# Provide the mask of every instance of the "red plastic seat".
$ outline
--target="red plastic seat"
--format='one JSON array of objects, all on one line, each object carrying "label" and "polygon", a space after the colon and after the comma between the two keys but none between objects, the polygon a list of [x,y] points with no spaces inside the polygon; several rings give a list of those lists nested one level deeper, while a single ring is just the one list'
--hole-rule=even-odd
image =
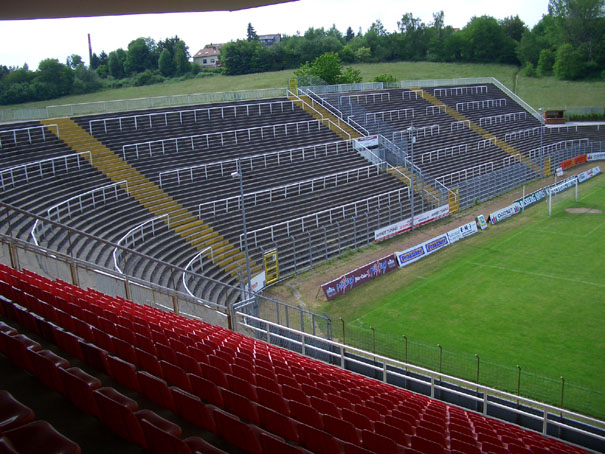
[{"label": "red plastic seat", "polygon": [[[262,375],[257,373],[256,378],[257,393],[260,388],[270,391],[274,392],[281,395],[281,388],[275,378],[267,377],[266,375]],[[258,373],[258,368],[257,371]]]},{"label": "red plastic seat", "polygon": [[256,409],[259,417],[259,426],[270,432],[278,435],[288,440],[295,442],[299,442],[298,423],[286,415],[261,405],[258,405]]},{"label": "red plastic seat", "polygon": [[401,427],[397,427],[378,421],[374,422],[374,429],[377,434],[384,436],[391,439],[400,445],[405,446],[409,444],[413,432],[410,427],[406,427],[407,431]]},{"label": "red plastic seat", "polygon": [[150,353],[144,350],[135,347],[135,363],[138,368],[146,371],[154,375],[159,377],[163,377],[163,372],[161,367],[156,357]]},{"label": "red plastic seat", "polygon": [[263,454],[304,454],[309,452],[300,447],[291,445],[287,443],[281,438],[271,434],[263,432],[259,433],[259,438],[262,448]]},{"label": "red plastic seat", "polygon": [[211,444],[202,438],[193,436],[186,439],[184,441],[191,450],[191,454],[227,454],[226,452],[215,446]]},{"label": "red plastic seat", "polygon": [[80,342],[80,348],[84,357],[85,362],[97,370],[103,372],[107,372],[107,362],[108,352],[100,347],[94,344],[86,342]]},{"label": "red plastic seat", "polygon": [[80,347],[80,342],[83,340],[70,332],[63,329],[57,329],[55,332],[55,337],[57,341],[57,345],[64,351],[73,356],[84,362],[84,357],[82,351]]},{"label": "red plastic seat", "polygon": [[175,405],[177,413],[185,419],[203,429],[216,434],[216,428],[212,414],[212,413],[202,402],[200,398],[177,387],[170,387]]},{"label": "red plastic seat", "polygon": [[436,443],[430,440],[425,439],[421,437],[416,436],[412,436],[411,441],[411,447],[416,450],[422,452],[428,452],[437,454],[441,454],[446,452],[445,448],[439,443]]},{"label": "red plastic seat", "polygon": [[231,371],[230,363],[225,359],[217,356],[213,354],[212,354],[208,356],[208,360],[209,364],[217,368],[226,374],[232,374],[232,369]]},{"label": "red plastic seat", "polygon": [[450,442],[450,448],[452,451],[456,451],[467,454],[480,454],[481,450],[476,443],[468,443],[451,437]]},{"label": "red plastic seat", "polygon": [[17,400],[8,391],[0,390],[0,434],[11,429],[28,423],[34,419],[34,411]]},{"label": "red plastic seat", "polygon": [[193,393],[202,399],[203,401],[218,407],[223,407],[224,404],[221,392],[223,388],[219,388],[215,383],[205,378],[192,374],[188,374],[188,376],[192,386]]},{"label": "red plastic seat", "polygon": [[167,382],[189,392],[192,392],[192,387],[189,379],[186,372],[181,368],[175,364],[160,360],[159,363],[162,369],[163,375]]},{"label": "red plastic seat", "polygon": [[343,441],[354,444],[359,445],[361,444],[360,434],[352,423],[330,415],[324,415],[323,418],[324,426],[324,430]]},{"label": "red plastic seat", "polygon": [[256,402],[258,399],[256,388],[253,384],[241,378],[231,375],[226,375],[229,386],[229,389],[238,394]]},{"label": "red plastic seat", "polygon": [[[368,430],[362,430],[361,433],[363,446],[364,448],[377,453],[386,454],[398,454],[403,451],[395,441],[387,437]],[[432,454],[433,454],[433,451],[426,451]]]},{"label": "red plastic seat", "polygon": [[65,395],[65,390],[62,376],[58,370],[59,368],[64,369],[69,367],[69,361],[62,357],[57,355],[51,351],[47,350],[41,350],[39,351],[30,351],[29,357],[33,366],[34,374],[41,382],[51,389]]},{"label": "red plastic seat", "polygon": [[261,388],[257,388],[258,403],[264,406],[274,410],[278,412],[287,416],[290,415],[289,407],[287,402],[281,395],[266,389]]},{"label": "red plastic seat", "polygon": [[40,344],[39,344],[28,337],[22,334],[9,335],[6,333],[0,333],[0,337],[2,337],[6,350],[6,354],[11,361],[19,367],[33,373],[34,372],[27,350],[39,351],[41,348]]},{"label": "red plastic seat", "polygon": [[101,383],[99,379],[88,374],[78,367],[72,367],[65,369],[57,368],[62,378],[64,387],[66,394],[75,405],[82,410],[96,417],[100,417],[100,413],[93,395],[93,391],[101,387]]},{"label": "red plastic seat", "polygon": [[163,454],[167,453],[176,454],[190,454],[191,450],[180,437],[182,433],[181,427],[149,410],[140,410],[134,414],[139,420],[145,436],[148,451],[158,454]]},{"label": "red plastic seat", "polygon": [[77,444],[63,435],[56,431],[52,425],[45,421],[34,421],[29,423],[15,428],[4,433],[2,437],[9,441],[9,446],[13,447],[15,451],[20,454],[81,454],[81,449]]},{"label": "red plastic seat", "polygon": [[202,372],[199,365],[198,360],[186,353],[180,352],[176,352],[177,365],[183,369],[187,373],[191,373],[199,376],[203,376]]},{"label": "red plastic seat", "polygon": [[135,365],[118,357],[111,355],[109,355],[106,360],[107,368],[107,373],[115,380],[119,383],[135,391],[140,392],[141,388],[137,378],[136,372],[137,372]]},{"label": "red plastic seat", "polygon": [[303,446],[315,453],[320,454],[330,454],[343,452],[343,443],[332,435],[324,431],[304,424],[299,424],[299,432]]},{"label": "red plastic seat", "polygon": [[100,420],[112,429],[116,433],[123,438],[144,447],[146,446],[143,432],[139,422],[134,413],[138,408],[138,404],[133,400],[110,387],[103,387],[92,392],[100,412]]},{"label": "red plastic seat", "polygon": [[155,346],[156,350],[158,359],[163,360],[169,362],[173,364],[177,364],[177,360],[175,352],[173,348],[168,344],[161,343],[156,341]]},{"label": "red plastic seat", "polygon": [[224,388],[228,388],[228,382],[224,372],[214,366],[200,362],[199,364],[202,371],[203,377],[213,382],[218,386],[220,386]]},{"label": "red plastic seat", "polygon": [[353,424],[357,428],[361,430],[366,429],[364,430],[374,431],[373,422],[369,420],[366,416],[355,412],[355,411],[344,408],[341,412],[343,420],[345,420]]},{"label": "red plastic seat", "polygon": [[115,354],[116,350],[114,347],[113,341],[115,337],[111,335],[112,334],[96,327],[92,327],[91,330],[93,334],[94,338],[94,344],[103,349],[109,353]]},{"label": "red plastic seat", "polygon": [[446,436],[444,431],[438,432],[434,430],[428,429],[426,427],[418,426],[416,428],[416,435],[439,444],[444,447],[447,445]]},{"label": "red plastic seat", "polygon": [[137,371],[136,374],[137,379],[140,386],[141,393],[150,400],[159,405],[174,411],[176,410],[172,395],[166,381],[145,371]]},{"label": "red plastic seat", "polygon": [[244,423],[234,416],[227,413],[219,409],[215,409],[213,414],[217,429],[217,433],[229,443],[245,451],[255,454],[261,454],[262,450],[258,438],[258,428]]},{"label": "red plastic seat", "polygon": [[284,398],[289,400],[298,402],[306,405],[310,404],[306,394],[297,387],[293,387],[287,384],[281,384],[281,391]]},{"label": "red plastic seat", "polygon": [[311,426],[320,430],[323,430],[323,421],[322,417],[319,412],[312,407],[301,403],[296,401],[290,401],[289,405],[291,417],[297,421],[307,425]]},{"label": "red plastic seat", "polygon": [[239,417],[241,420],[253,423],[258,425],[259,419],[255,403],[251,401],[246,397],[229,390],[221,389],[225,410]]},{"label": "red plastic seat", "polygon": [[136,348],[132,344],[122,339],[115,337],[113,340],[115,355],[128,362],[134,364],[136,361],[136,356],[134,348]]}]

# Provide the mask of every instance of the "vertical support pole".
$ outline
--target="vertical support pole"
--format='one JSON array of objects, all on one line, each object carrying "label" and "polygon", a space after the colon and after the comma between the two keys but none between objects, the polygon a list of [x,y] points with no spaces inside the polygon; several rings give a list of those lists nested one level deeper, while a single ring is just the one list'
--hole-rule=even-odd
[{"label": "vertical support pole", "polygon": [[342,344],[346,345],[345,327],[345,321],[341,318],[343,317],[339,317],[339,319],[342,325]]}]

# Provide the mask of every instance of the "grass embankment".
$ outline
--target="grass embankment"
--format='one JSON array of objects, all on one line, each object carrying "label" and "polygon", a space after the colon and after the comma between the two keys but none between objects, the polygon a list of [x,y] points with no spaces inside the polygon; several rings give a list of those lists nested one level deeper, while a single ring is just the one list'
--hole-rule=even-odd
[{"label": "grass embankment", "polygon": [[[519,76],[515,85],[515,78],[519,68],[510,65],[442,63],[422,62],[392,62],[394,63],[357,64],[353,66],[360,71],[364,81],[369,81],[379,74],[391,74],[398,80],[439,79],[478,77],[494,77],[518,94],[536,109],[540,107],[591,106],[605,98],[605,81],[585,82],[559,81],[553,77],[539,78],[530,78]],[[287,87],[287,82],[294,74],[293,70],[235,76],[214,75],[182,81],[171,81],[155,85],[114,89],[84,95],[70,96],[42,102],[36,102],[1,107],[14,109],[27,108],[38,108],[60,104],[69,104],[173,95]]]}]

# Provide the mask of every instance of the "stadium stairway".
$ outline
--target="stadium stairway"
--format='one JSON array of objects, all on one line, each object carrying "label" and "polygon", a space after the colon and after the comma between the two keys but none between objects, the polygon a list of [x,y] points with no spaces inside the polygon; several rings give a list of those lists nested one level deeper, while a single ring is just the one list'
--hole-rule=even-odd
[{"label": "stadium stairway", "polygon": [[[128,187],[123,187],[129,194],[155,216],[168,215],[169,223],[168,227],[199,251],[212,247],[215,264],[232,276],[236,276],[238,268],[246,263],[244,254],[204,221],[199,219],[155,184],[103,144],[69,118],[60,119],[42,120],[42,124],[58,124],[60,133],[60,139],[76,152],[90,151],[92,158],[91,164],[116,183],[127,181]],[[251,269],[254,274],[260,270],[260,266],[251,262]]]},{"label": "stadium stairway", "polygon": [[289,99],[294,101],[295,105],[303,110],[316,119],[324,121],[326,126],[344,140],[358,138],[362,136],[359,132],[349,125],[344,121],[333,114],[323,107],[315,103],[311,106],[311,98],[305,95],[301,96],[290,94]]},{"label": "stadium stairway", "polygon": [[[413,191],[421,197],[424,193],[429,193],[428,202],[431,208],[437,208],[441,195],[436,189],[429,184],[425,183],[423,186],[416,176]],[[386,171],[402,182],[407,186],[409,186],[412,180],[411,172],[407,167],[399,166],[390,168]],[[450,206],[450,212],[457,211],[458,207],[456,204],[457,200],[453,200],[448,191],[449,198],[448,202]]]},{"label": "stadium stairway", "polygon": [[[542,170],[534,163],[529,160],[529,158],[521,154],[518,150],[483,128],[473,121],[454,109],[448,108],[445,112],[457,121],[468,121],[470,129],[478,134],[486,140],[494,141],[496,146],[511,156],[517,158],[536,174],[536,177],[542,176]],[[445,104],[443,102],[423,89],[412,89],[415,90],[419,90],[422,94],[423,99],[436,106]]]}]

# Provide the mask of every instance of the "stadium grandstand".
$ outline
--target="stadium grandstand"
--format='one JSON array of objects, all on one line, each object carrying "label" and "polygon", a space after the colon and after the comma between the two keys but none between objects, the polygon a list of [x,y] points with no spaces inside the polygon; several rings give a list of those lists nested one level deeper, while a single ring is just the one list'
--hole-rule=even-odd
[{"label": "stadium grandstand", "polygon": [[[549,175],[565,160],[602,149],[604,134],[599,124],[544,125],[542,116],[493,78],[449,81],[416,81],[387,84],[290,86],[262,97],[256,92],[225,94],[232,98],[167,107],[115,111],[0,125],[1,156],[0,167],[2,262],[0,281],[4,381],[2,447],[8,452],[35,452],[34,443],[46,443],[58,452],[151,452],[354,453],[474,453],[489,452],[548,453],[602,451],[605,446],[602,421],[383,358],[368,363],[367,354],[331,340],[329,319],[261,296],[261,287],[330,259],[345,250],[374,243],[376,230],[441,209],[448,214],[507,192],[525,182]],[[65,424],[65,417],[81,420],[82,425]]]},{"label": "stadium grandstand", "polygon": [[[285,89],[169,97],[19,111],[0,127],[0,453],[320,453],[331,454],[378,453],[564,453],[605,452],[605,423],[584,415],[348,347],[332,339],[330,319],[262,296],[262,287],[375,241],[376,232],[405,220],[428,222],[507,192],[525,182],[553,174],[563,161],[591,152],[603,152],[604,135],[601,124],[545,125],[542,116],[495,79],[300,86],[294,81]],[[2,19],[249,8],[280,1],[154,2],[13,2],[2,9]]]}]

